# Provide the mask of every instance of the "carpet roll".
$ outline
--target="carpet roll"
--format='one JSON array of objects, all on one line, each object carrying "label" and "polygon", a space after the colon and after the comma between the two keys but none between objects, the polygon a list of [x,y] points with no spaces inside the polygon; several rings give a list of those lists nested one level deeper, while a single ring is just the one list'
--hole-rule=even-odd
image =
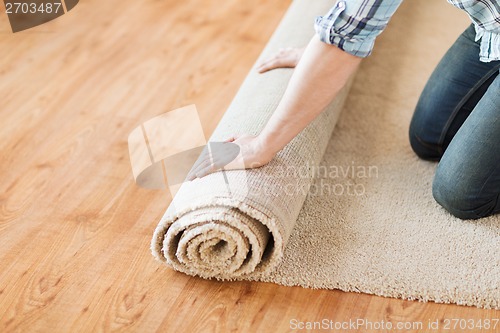
[{"label": "carpet roll", "polygon": [[[320,116],[263,168],[244,171],[218,172],[202,179],[183,184],[157,227],[152,243],[153,253],[158,259],[187,274],[224,279],[258,280],[282,285],[344,290],[398,298],[500,309],[500,215],[473,221],[456,219],[436,203],[431,192],[436,163],[417,159],[408,142],[408,127],[421,91],[436,64],[470,22],[463,13],[441,0],[428,0],[424,7],[420,0],[405,0],[378,41],[373,54],[360,65],[346,103],[346,109],[335,126],[348,87]],[[221,141],[234,134],[259,132],[275,109],[293,70],[280,69],[261,75],[250,72],[210,140]],[[321,0],[312,2],[294,0],[292,6],[261,56],[266,58],[281,47],[305,45],[313,34],[312,21],[314,16],[328,11],[330,4]]]},{"label": "carpet roll", "polygon": [[[257,279],[269,274],[282,259],[284,250],[313,180],[311,169],[320,162],[339,115],[350,84],[348,84],[331,104],[266,166],[251,170],[237,170],[218,172],[190,182],[183,183],[156,229],[151,245],[154,256],[179,271],[192,275],[226,280],[241,279]],[[214,142],[222,141],[235,134],[258,134],[278,105],[293,71],[289,69],[279,69],[263,74],[251,70],[209,141]],[[267,58],[282,47],[304,47],[314,34],[313,25],[314,17],[325,13],[332,5],[331,1],[321,0],[309,1],[295,0],[262,53],[260,58]]]}]

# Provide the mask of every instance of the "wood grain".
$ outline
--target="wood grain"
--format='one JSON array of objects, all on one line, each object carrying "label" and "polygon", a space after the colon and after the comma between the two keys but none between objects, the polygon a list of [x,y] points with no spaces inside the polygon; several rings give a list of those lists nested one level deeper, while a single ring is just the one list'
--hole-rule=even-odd
[{"label": "wood grain", "polygon": [[344,292],[284,287],[272,284],[243,282],[227,283],[197,279],[174,272],[153,260],[148,247],[152,233],[169,200],[165,192],[143,190],[133,183],[127,148],[127,135],[140,123],[166,111],[189,104],[197,104],[206,136],[212,131],[289,4],[289,0],[172,1],[86,0],[62,17],[36,28],[12,34],[5,14],[0,14],[0,40],[3,46],[0,64],[0,95],[2,99],[0,141],[0,332],[104,332],[115,331],[152,332],[239,331],[280,332],[290,330],[290,320],[313,321],[325,318],[336,321],[364,318],[374,321],[426,321],[447,318],[500,318],[500,312],[451,305],[427,304]]}]

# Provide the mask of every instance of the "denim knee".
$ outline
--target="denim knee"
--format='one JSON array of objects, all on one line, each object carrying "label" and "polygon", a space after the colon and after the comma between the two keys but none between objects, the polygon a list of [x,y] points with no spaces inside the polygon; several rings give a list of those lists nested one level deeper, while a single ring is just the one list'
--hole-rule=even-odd
[{"label": "denim knee", "polygon": [[424,135],[421,135],[410,126],[409,137],[410,145],[412,149],[418,157],[425,160],[438,161],[442,157],[443,153],[443,149],[439,144],[435,143],[426,142],[420,138]]},{"label": "denim knee", "polygon": [[491,215],[495,209],[497,198],[486,198],[480,197],[467,190],[474,187],[468,185],[463,182],[457,181],[447,177],[440,173],[438,169],[433,182],[432,189],[433,196],[436,201],[451,214],[460,219],[479,219]]}]

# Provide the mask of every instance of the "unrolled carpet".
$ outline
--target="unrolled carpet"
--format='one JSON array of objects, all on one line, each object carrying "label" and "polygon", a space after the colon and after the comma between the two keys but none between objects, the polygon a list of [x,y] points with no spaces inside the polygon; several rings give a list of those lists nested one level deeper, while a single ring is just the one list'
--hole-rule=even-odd
[{"label": "unrolled carpet", "polygon": [[[183,184],[157,227],[152,242],[152,254],[177,270],[206,278],[259,280],[288,285],[362,292],[392,297],[500,308],[500,217],[493,217],[475,221],[463,221],[450,216],[432,198],[431,185],[436,164],[419,160],[411,151],[407,137],[407,129],[416,100],[433,68],[442,55],[468,23],[464,15],[443,0],[408,0],[400,8],[378,41],[374,54],[363,63],[350,90],[346,87],[341,95],[267,166],[255,170],[218,172],[201,179]],[[278,103],[293,70],[281,69],[261,75],[250,72],[210,140],[220,141],[235,133],[259,133]],[[332,2],[295,0],[261,56],[267,57],[281,47],[305,45],[312,35],[313,16],[326,13]],[[349,93],[336,128],[345,97]]]}]

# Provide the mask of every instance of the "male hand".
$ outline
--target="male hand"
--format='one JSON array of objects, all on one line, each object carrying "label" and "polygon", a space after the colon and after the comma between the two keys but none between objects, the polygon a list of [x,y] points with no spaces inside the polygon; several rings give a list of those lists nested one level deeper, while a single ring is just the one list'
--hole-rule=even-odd
[{"label": "male hand", "polygon": [[256,168],[260,167],[271,161],[275,154],[261,143],[258,136],[248,135],[232,136],[224,142],[211,142],[205,148],[186,178],[190,181],[202,177],[219,170],[230,170]]},{"label": "male hand", "polygon": [[298,63],[305,49],[306,48],[296,48],[288,47],[280,50],[270,58],[264,60],[257,64],[256,68],[259,73],[263,73],[273,69],[280,68],[294,68]]}]

